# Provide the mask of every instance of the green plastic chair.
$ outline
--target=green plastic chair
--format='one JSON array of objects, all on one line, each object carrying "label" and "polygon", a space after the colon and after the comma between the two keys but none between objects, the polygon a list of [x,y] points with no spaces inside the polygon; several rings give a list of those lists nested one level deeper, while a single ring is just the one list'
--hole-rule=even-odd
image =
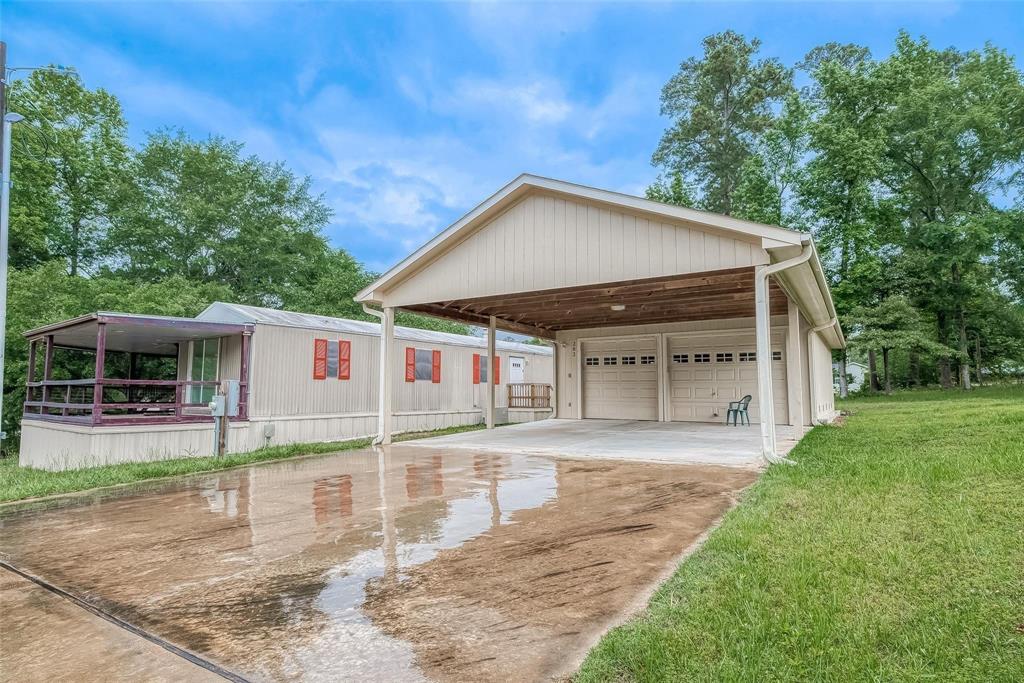
[{"label": "green plastic chair", "polygon": [[730,402],[727,413],[727,425],[731,424],[738,427],[737,421],[741,424],[750,425],[748,407],[752,399],[752,395],[746,395],[738,401]]}]

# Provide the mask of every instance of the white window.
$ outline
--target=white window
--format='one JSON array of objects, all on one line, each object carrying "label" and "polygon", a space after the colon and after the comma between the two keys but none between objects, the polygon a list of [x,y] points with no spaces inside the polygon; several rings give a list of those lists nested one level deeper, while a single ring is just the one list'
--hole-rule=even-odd
[{"label": "white window", "polygon": [[[431,381],[433,377],[433,351],[429,349],[417,349],[415,351],[415,380],[424,380]],[[330,354],[328,360],[329,369],[328,373],[330,376]]]},{"label": "white window", "polygon": [[622,365],[636,365],[636,356],[622,356]]},{"label": "white window", "polygon": [[739,352],[739,361],[744,362],[756,362],[756,352]]},{"label": "white window", "polygon": [[617,357],[603,357],[603,365],[608,366],[613,366],[617,365]]},{"label": "white window", "polygon": [[733,353],[729,352],[718,352],[716,355],[716,362],[722,363],[723,362],[733,362]]},{"label": "white window", "polygon": [[[205,339],[191,342],[191,347],[189,376],[192,381],[201,382],[216,381],[218,373],[219,349],[219,339]],[[189,403],[208,403],[212,398],[215,392],[215,386],[189,385]]]},{"label": "white window", "polygon": [[772,360],[775,361],[779,361],[783,358],[782,357],[781,351],[776,350],[772,352]]},{"label": "white window", "polygon": [[590,366],[596,366],[600,365],[600,359],[597,357],[587,357],[585,360],[585,365]]},{"label": "white window", "polygon": [[678,364],[685,364],[689,362],[689,354],[673,354],[672,359],[673,363]]},{"label": "white window", "polygon": [[640,365],[654,365],[656,361],[656,357],[652,355],[641,355],[640,358]]},{"label": "white window", "polygon": [[711,363],[710,353],[697,353],[693,355],[693,363]]}]

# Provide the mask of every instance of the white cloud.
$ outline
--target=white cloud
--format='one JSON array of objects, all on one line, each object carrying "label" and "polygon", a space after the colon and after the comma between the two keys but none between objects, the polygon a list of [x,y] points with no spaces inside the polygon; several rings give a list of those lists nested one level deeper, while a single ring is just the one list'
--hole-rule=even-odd
[{"label": "white cloud", "polygon": [[556,124],[566,121],[574,109],[556,82],[548,80],[539,80],[523,83],[514,83],[482,79],[466,79],[458,82],[444,105],[449,111],[456,112],[461,108],[474,107],[485,110],[487,114],[517,118],[521,117],[531,123],[546,124]]}]

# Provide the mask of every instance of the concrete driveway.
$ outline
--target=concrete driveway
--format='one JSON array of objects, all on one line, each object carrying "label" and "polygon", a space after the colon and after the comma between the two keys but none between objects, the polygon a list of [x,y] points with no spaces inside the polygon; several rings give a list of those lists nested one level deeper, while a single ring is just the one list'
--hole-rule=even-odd
[{"label": "concrete driveway", "polygon": [[[761,454],[761,434],[758,426],[730,426],[720,423],[672,422],[595,419],[548,419],[533,422],[504,426],[495,430],[467,432],[419,440],[417,445],[447,449],[460,448],[492,452],[508,452],[684,464],[708,464],[758,468],[765,464]],[[799,441],[808,428],[780,425],[777,429],[777,452],[785,456]]]},{"label": "concrete driveway", "polygon": [[5,627],[0,632],[0,676],[11,681],[102,678],[112,680],[228,678],[252,680],[546,680],[571,672],[602,633],[641,606],[682,555],[733,504],[739,491],[757,477],[751,469],[657,464],[397,445],[381,451],[360,451],[290,461],[34,503],[0,507],[0,573]]}]

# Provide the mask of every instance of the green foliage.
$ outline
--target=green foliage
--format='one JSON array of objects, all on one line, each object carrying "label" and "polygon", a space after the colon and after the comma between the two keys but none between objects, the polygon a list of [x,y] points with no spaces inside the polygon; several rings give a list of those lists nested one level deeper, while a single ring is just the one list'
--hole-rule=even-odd
[{"label": "green foliage", "polygon": [[26,79],[15,81],[10,88],[8,109],[26,116],[26,123],[13,127],[12,178],[16,179],[12,189],[11,210],[11,264],[17,268],[40,263],[55,257],[64,259],[68,272],[74,275],[90,269],[97,259],[97,246],[104,234],[109,217],[109,205],[130,154],[126,142],[127,128],[118,99],[101,89],[88,91],[73,76],[37,70]]},{"label": "green foliage", "polygon": [[[1024,128],[1024,79],[1008,53],[990,45],[979,51],[938,50],[901,32],[891,55],[876,60],[865,47],[834,42],[816,47],[797,65],[811,80],[799,93],[790,86],[790,71],[774,60],[755,61],[759,43],[729,31],[706,38],[703,57],[686,60],[662,91],[662,113],[672,118],[652,161],[667,170],[648,191],[648,197],[703,207],[764,223],[786,225],[814,233],[839,315],[852,327],[856,351],[884,354],[887,369],[901,373],[898,383],[938,380],[951,387],[954,368],[964,389],[983,374],[995,375],[1024,367],[1024,355],[1015,340],[1024,311]],[[908,327],[885,330],[878,318],[899,309]]]},{"label": "green foliage", "polygon": [[954,351],[934,341],[926,330],[919,312],[904,295],[892,295],[873,305],[865,305],[856,307],[846,321],[851,332],[850,343],[851,348],[865,351],[878,350],[885,352],[896,350],[924,353],[948,357],[954,355]]},{"label": "green foliage", "polygon": [[683,207],[692,208],[697,205],[692,192],[686,183],[686,180],[681,172],[674,171],[667,174],[661,174],[645,191],[646,198],[651,200]]},{"label": "green foliage", "polygon": [[780,225],[797,220],[796,216],[787,216],[787,200],[790,194],[800,183],[804,175],[803,160],[808,148],[809,107],[796,92],[791,92],[785,101],[781,114],[772,126],[756,139],[752,154],[741,167],[740,178],[734,197],[734,216],[767,224]]},{"label": "green foliage", "polygon": [[215,137],[205,141],[190,140],[182,133],[163,132],[150,136],[144,147],[133,157],[126,172],[130,182],[122,183],[104,246],[106,258],[121,272],[139,281],[154,281],[179,274],[194,281],[224,284],[243,302],[275,306],[296,289],[315,285],[310,271],[331,256],[321,232],[331,213],[321,199],[310,194],[310,180],[297,178],[284,167],[242,155],[242,145]]},{"label": "green foliage", "polygon": [[761,43],[756,39],[749,41],[731,30],[705,37],[703,58],[688,58],[663,88],[661,98],[661,113],[672,118],[672,124],[664,133],[653,158],[654,163],[689,179],[701,190],[701,208],[729,215],[733,210],[733,196],[739,183],[744,164],[753,152],[753,138],[772,128],[775,117],[771,106],[781,102],[792,89],[792,72],[775,59],[754,60]]}]

